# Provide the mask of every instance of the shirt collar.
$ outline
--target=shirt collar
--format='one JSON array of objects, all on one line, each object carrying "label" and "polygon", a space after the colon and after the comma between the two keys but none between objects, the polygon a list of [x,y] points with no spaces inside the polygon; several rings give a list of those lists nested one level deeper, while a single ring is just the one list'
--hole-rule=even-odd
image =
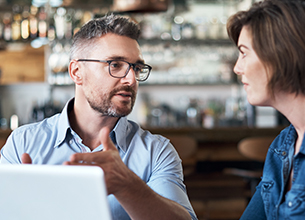
[{"label": "shirt collar", "polygon": [[125,153],[127,150],[127,146],[126,142],[127,138],[126,136],[128,133],[129,128],[128,127],[128,122],[127,117],[121,117],[116,124],[114,128],[111,133],[112,133],[111,136],[113,138],[112,141]]},{"label": "shirt collar", "polygon": [[[284,140],[283,146],[285,150],[289,151],[289,148],[292,146],[294,148],[296,141],[298,137],[298,135],[295,128],[291,123],[290,126],[286,129],[288,129],[287,134]],[[305,155],[305,139],[303,139],[302,145],[301,145],[299,153],[301,153]]]},{"label": "shirt collar", "polygon": [[70,128],[70,124],[68,116],[70,111],[73,109],[74,103],[74,98],[71,98],[66,104],[61,113],[59,119],[57,126],[58,128],[58,134],[56,139],[56,143],[54,147],[59,147],[64,141],[67,135],[67,133]]},{"label": "shirt collar", "polygon": [[[63,142],[67,136],[67,132],[71,129],[69,120],[68,116],[70,111],[73,109],[74,103],[74,98],[71,98],[66,104],[62,111],[57,125],[58,129],[58,133],[55,146],[53,147],[59,147]],[[113,142],[124,152],[126,152],[127,148],[126,139],[126,134],[128,134],[128,122],[126,117],[123,117],[118,120],[113,130],[111,131],[110,136]]]},{"label": "shirt collar", "polygon": [[[289,134],[292,140],[293,137],[293,146],[295,146],[295,143],[298,137],[297,131],[296,131],[295,127],[291,124],[289,127]],[[301,154],[305,155],[305,139],[304,137],[300,148],[299,153],[303,153]],[[304,135],[305,137],[305,132]]]}]

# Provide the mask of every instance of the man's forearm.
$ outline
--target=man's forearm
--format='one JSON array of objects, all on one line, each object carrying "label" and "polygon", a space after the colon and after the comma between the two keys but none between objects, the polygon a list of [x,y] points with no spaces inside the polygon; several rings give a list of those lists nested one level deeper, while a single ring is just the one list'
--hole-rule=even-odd
[{"label": "man's forearm", "polygon": [[133,220],[154,220],[156,219],[163,220],[161,219],[168,220],[172,219],[177,220],[190,220],[191,216],[185,208],[179,204],[173,201],[163,197],[155,192],[145,183],[141,179],[136,176],[133,182],[132,186],[121,192],[115,195],[115,196],[125,210]]}]

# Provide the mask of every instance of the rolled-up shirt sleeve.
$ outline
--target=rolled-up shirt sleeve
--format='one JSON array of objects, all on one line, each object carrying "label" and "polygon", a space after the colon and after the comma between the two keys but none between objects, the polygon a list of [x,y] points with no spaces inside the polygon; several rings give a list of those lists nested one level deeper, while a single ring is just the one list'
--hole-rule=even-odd
[{"label": "rolled-up shirt sleeve", "polygon": [[153,169],[151,175],[147,184],[156,192],[162,196],[178,203],[187,209],[192,218],[193,219],[197,219],[194,213],[194,211],[190,203],[187,195],[186,188],[183,182],[183,171],[181,161],[178,154],[173,146],[169,141],[164,147],[156,148],[157,152],[157,156],[155,162],[154,160]]},{"label": "rolled-up shirt sleeve", "polygon": [[20,164],[21,162],[20,153],[20,149],[17,148],[17,146],[23,146],[22,143],[16,143],[16,141],[23,141],[21,140],[23,139],[14,137],[16,136],[14,132],[12,132],[10,136],[8,138],[6,142],[6,143],[1,150],[0,164]]}]

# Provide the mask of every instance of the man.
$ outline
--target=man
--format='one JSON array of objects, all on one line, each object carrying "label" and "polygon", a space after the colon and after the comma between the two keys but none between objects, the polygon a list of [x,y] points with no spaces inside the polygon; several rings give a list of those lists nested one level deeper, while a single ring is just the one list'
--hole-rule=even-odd
[{"label": "man", "polygon": [[70,76],[75,83],[75,98],[69,101],[61,113],[39,123],[22,126],[12,132],[1,152],[1,163],[63,164],[68,165],[90,165],[99,166],[104,170],[108,193],[109,202],[114,219],[175,219],[197,219],[188,199],[183,182],[181,162],[177,153],[167,139],[161,136],[155,135],[143,130],[135,123],[127,120],[126,116],[132,111],[138,88],[138,81],[145,81],[149,75],[151,67],[144,63],[137,40],[140,32],[138,25],[124,17],[110,15],[103,18],[93,20],[84,25],[74,36],[71,49],[69,69]]}]

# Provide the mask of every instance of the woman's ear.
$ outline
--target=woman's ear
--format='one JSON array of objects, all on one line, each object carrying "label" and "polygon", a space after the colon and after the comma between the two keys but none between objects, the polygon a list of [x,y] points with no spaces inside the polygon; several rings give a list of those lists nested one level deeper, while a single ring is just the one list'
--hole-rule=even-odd
[{"label": "woman's ear", "polygon": [[74,82],[75,84],[80,85],[82,84],[82,77],[79,64],[76,60],[71,60],[69,64],[69,74],[71,78]]}]

